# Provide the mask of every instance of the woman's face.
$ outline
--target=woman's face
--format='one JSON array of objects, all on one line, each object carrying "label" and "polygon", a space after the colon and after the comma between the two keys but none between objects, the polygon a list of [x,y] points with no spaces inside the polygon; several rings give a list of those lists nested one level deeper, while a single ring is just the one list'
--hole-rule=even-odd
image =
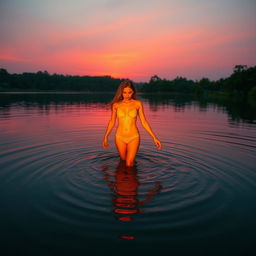
[{"label": "woman's face", "polygon": [[122,94],[123,98],[123,99],[127,100],[131,99],[133,94],[133,90],[131,88],[127,87],[126,86],[123,90]]}]

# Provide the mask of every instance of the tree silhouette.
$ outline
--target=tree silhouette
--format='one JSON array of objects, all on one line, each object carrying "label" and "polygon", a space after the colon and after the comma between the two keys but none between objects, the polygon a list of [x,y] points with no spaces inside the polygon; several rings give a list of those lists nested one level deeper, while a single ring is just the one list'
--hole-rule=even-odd
[{"label": "tree silhouette", "polygon": [[236,73],[237,73],[247,70],[247,65],[237,65],[233,68],[233,72]]},{"label": "tree silhouette", "polygon": [[159,76],[155,75],[150,78],[150,83],[154,82],[161,81],[161,78]]}]

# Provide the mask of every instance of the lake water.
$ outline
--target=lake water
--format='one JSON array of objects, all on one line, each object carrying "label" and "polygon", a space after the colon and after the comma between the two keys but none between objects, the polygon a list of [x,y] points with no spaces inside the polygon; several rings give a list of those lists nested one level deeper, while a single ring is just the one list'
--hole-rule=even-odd
[{"label": "lake water", "polygon": [[110,136],[110,149],[103,149],[100,145],[111,113],[106,104],[112,99],[113,94],[0,94],[0,172],[1,206],[0,216],[1,238],[1,251],[8,255],[108,255],[189,255],[255,255],[256,205],[256,108],[241,102],[205,99],[196,100],[189,97],[165,95],[150,96],[139,95],[138,99],[143,102],[146,116],[151,126],[163,145],[162,150],[157,150],[151,138],[145,131],[138,120],[138,125],[141,135],[141,144],[136,159],[136,167],[128,169],[120,163],[114,143],[114,129]]}]

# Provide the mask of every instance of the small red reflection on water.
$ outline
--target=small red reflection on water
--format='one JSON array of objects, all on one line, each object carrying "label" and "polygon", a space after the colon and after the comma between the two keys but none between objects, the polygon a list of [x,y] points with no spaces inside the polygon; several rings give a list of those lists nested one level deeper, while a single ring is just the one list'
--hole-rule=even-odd
[{"label": "small red reflection on water", "polygon": [[124,235],[119,237],[122,239],[129,240],[133,240],[136,238],[133,236],[128,236]]},{"label": "small red reflection on water", "polygon": [[123,217],[118,217],[118,220],[126,222],[132,221],[134,219],[130,216],[121,216]]},{"label": "small red reflection on water", "polygon": [[113,211],[116,213],[123,214],[134,214],[139,212],[139,210],[137,209],[121,209],[117,208]]}]

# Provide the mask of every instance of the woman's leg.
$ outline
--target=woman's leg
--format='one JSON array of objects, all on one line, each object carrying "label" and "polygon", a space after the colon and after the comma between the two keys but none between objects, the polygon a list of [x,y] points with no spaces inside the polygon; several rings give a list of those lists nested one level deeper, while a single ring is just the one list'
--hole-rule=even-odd
[{"label": "woman's leg", "polygon": [[115,143],[120,156],[121,161],[122,160],[126,160],[127,146],[127,144],[120,139],[119,138],[115,137]]},{"label": "woman's leg", "polygon": [[140,141],[139,135],[138,137],[137,137],[127,144],[127,148],[126,161],[126,166],[133,166],[134,164],[134,160],[139,147]]}]

